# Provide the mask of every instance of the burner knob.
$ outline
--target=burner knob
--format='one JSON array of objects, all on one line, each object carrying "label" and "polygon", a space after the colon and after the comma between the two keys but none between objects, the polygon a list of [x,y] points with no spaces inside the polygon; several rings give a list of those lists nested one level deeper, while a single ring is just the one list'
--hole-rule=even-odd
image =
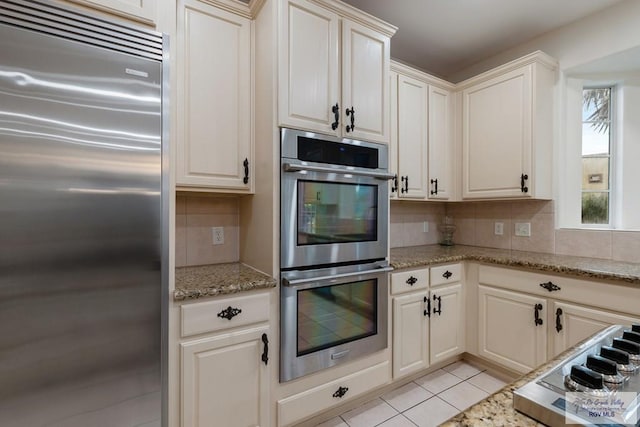
[{"label": "burner knob", "polygon": [[633,324],[632,327],[632,331],[635,332],[639,332],[640,334],[640,324]]},{"label": "burner knob", "polygon": [[612,347],[606,346],[601,347],[600,356],[615,362],[621,365],[627,365],[630,363],[629,358],[629,354],[625,352]]},{"label": "burner knob", "polygon": [[595,355],[587,355],[586,367],[598,373],[605,375],[613,376],[617,375],[617,367],[616,363],[601,356]]},{"label": "burner knob", "polygon": [[626,340],[632,341],[636,343],[640,343],[640,332],[626,331],[625,331],[622,338]]},{"label": "burner knob", "polygon": [[640,344],[625,339],[619,338],[613,338],[612,347],[626,352],[632,355],[640,355]]},{"label": "burner knob", "polygon": [[602,375],[587,368],[583,366],[575,365],[572,366],[570,376],[572,380],[581,385],[588,388],[593,389],[604,389],[603,379]]}]

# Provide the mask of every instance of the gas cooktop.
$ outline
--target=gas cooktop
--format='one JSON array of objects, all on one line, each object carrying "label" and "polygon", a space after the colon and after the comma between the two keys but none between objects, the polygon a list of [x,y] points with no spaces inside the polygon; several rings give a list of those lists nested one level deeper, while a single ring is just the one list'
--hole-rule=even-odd
[{"label": "gas cooktop", "polygon": [[573,353],[552,368],[524,386],[514,391],[514,408],[519,411],[540,422],[553,427],[577,424],[607,426],[639,426],[638,412],[640,401],[640,325],[625,326],[615,325],[606,329],[575,349]]}]

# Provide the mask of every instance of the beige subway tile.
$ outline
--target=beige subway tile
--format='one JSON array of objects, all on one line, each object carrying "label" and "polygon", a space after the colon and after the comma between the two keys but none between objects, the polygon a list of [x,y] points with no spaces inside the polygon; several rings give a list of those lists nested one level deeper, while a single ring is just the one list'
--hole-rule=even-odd
[{"label": "beige subway tile", "polygon": [[190,215],[187,215],[187,228],[196,227],[214,227],[239,226],[239,216],[236,214],[194,214]]},{"label": "beige subway tile", "polygon": [[475,213],[476,218],[491,219],[497,218],[502,219],[507,219],[511,217],[511,202],[507,201],[492,201],[488,202],[480,202],[476,204]]},{"label": "beige subway tile", "polygon": [[[475,241],[477,246],[505,249],[511,249],[511,221],[507,218],[476,218],[476,230]],[[495,235],[495,222],[503,222],[503,235]]]},{"label": "beige subway tile", "polygon": [[456,230],[453,235],[453,240],[455,244],[470,245],[474,246],[477,245],[475,236],[476,222],[476,218],[458,217],[453,217],[453,224],[456,225]]},{"label": "beige subway tile", "polygon": [[[554,215],[550,213],[538,213],[531,216],[527,214],[521,215],[515,215],[512,219],[511,231],[512,235],[511,242],[511,249],[516,250],[547,253],[554,253],[556,234],[555,236]],[[531,225],[531,236],[527,237],[515,236],[515,224],[519,222],[529,222]]]},{"label": "beige subway tile", "polygon": [[186,200],[187,200],[186,196],[182,195],[176,195],[176,202],[175,209],[176,215],[179,215],[186,214]]},{"label": "beige subway tile", "polygon": [[519,200],[517,201],[511,201],[511,207],[512,215],[522,215],[533,214],[554,213],[554,202],[550,200]]},{"label": "beige subway tile", "polygon": [[393,248],[400,247],[404,247],[403,236],[403,226],[402,222],[391,222],[389,230],[389,239],[390,247]]},{"label": "beige subway tile", "polygon": [[423,221],[418,222],[407,222],[403,223],[403,238],[404,246],[413,246],[426,245],[428,241],[429,233],[424,233],[424,228]]},{"label": "beige subway tile", "polygon": [[176,267],[186,266],[187,260],[187,253],[186,220],[186,215],[179,214],[181,215],[176,215],[175,242],[175,263]]},{"label": "beige subway tile", "polygon": [[210,227],[187,227],[187,265],[200,265],[239,261],[239,227],[235,226],[225,227],[225,244],[217,245],[212,245],[212,235]]},{"label": "beige subway tile", "polygon": [[608,230],[591,230],[569,229],[560,229],[555,232],[556,238],[555,254],[570,255],[597,258],[611,259],[612,249],[612,233]]},{"label": "beige subway tile", "polygon": [[227,197],[204,195],[191,195],[187,197],[186,204],[186,211],[188,215],[197,214],[239,214],[239,205],[237,197]]},{"label": "beige subway tile", "polygon": [[640,263],[640,232],[624,231],[612,231],[612,259],[618,261],[633,262]]}]

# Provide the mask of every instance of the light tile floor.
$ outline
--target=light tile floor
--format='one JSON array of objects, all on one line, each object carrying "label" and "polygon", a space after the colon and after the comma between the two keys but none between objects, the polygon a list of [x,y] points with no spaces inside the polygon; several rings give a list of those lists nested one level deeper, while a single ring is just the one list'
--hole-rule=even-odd
[{"label": "light tile floor", "polygon": [[464,361],[459,361],[419,378],[361,406],[316,426],[323,427],[426,427],[436,426],[503,387],[506,383],[491,374]]}]

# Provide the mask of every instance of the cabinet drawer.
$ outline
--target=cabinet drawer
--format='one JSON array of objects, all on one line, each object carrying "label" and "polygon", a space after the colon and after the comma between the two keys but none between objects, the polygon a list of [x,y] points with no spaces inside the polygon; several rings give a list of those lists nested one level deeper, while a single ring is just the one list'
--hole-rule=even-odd
[{"label": "cabinet drawer", "polygon": [[377,387],[387,383],[390,379],[389,361],[385,361],[379,364],[347,376],[319,386],[295,395],[278,401],[278,426],[283,427],[289,426],[303,419],[342,403],[350,400]]},{"label": "cabinet drawer", "polygon": [[422,269],[420,270],[416,270],[399,272],[391,274],[391,294],[398,294],[415,290],[428,288],[429,282],[429,269]]},{"label": "cabinet drawer", "polygon": [[241,296],[191,304],[181,305],[181,336],[183,337],[256,323],[269,320],[269,293]]},{"label": "cabinet drawer", "polygon": [[537,273],[508,268],[480,265],[479,270],[479,284],[485,284],[548,298],[567,301],[618,312],[640,316],[640,306],[637,302],[640,297],[640,288],[633,286],[627,286],[610,281],[602,281],[579,279],[542,273]]},{"label": "cabinet drawer", "polygon": [[445,284],[457,282],[461,280],[461,266],[460,262],[455,264],[451,264],[434,267],[430,268],[430,280],[431,286],[435,286]]}]

